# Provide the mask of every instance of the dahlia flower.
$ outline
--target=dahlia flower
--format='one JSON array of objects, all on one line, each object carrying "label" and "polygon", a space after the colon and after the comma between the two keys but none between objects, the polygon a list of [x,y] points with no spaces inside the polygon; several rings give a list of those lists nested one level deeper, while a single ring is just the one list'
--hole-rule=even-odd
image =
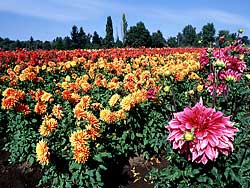
[{"label": "dahlia flower", "polygon": [[157,94],[156,90],[152,88],[150,88],[147,92],[147,98],[150,100],[154,99]]},{"label": "dahlia flower", "polygon": [[49,161],[50,154],[49,149],[46,142],[43,140],[41,140],[37,143],[36,148],[36,154],[37,160],[40,164],[44,165],[48,165]]},{"label": "dahlia flower", "polygon": [[234,139],[235,133],[239,131],[238,129],[234,127],[234,123],[230,121],[230,117],[223,116],[223,113],[214,109],[203,106],[202,100],[193,107],[187,107],[181,112],[175,113],[173,118],[166,127],[169,131],[168,139],[173,145],[173,149],[177,149],[179,153],[186,153],[188,157],[188,160],[192,160],[192,162],[201,163],[206,164],[210,160],[214,162],[220,153],[226,155],[227,155],[234,150],[232,142]]}]

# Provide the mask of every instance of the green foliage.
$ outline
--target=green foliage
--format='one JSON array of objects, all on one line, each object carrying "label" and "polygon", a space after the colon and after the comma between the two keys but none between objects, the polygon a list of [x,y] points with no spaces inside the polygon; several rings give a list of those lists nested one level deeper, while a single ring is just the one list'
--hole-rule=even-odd
[{"label": "green foliage", "polygon": [[177,39],[176,37],[172,37],[168,38],[167,42],[166,42],[169,47],[173,47],[173,48],[178,46]]},{"label": "green foliage", "polygon": [[107,17],[106,30],[106,35],[104,39],[104,44],[106,48],[110,48],[114,46],[114,41],[113,30],[113,26],[111,16],[109,16]]},{"label": "green foliage", "polygon": [[72,28],[71,35],[71,40],[72,42],[71,47],[74,49],[78,47],[78,29],[76,25],[75,24]]},{"label": "green foliage", "polygon": [[213,23],[209,23],[205,25],[202,28],[202,42],[204,46],[208,47],[212,45],[212,44],[215,40],[214,35],[215,37],[215,31],[216,33],[214,26],[214,24]]},{"label": "green foliage", "polygon": [[131,47],[139,47],[143,46],[146,47],[150,47],[152,42],[151,43],[151,39],[150,32],[146,28],[143,22],[139,22],[134,26],[130,27],[129,31],[127,33],[125,40],[125,45]]},{"label": "green foliage", "polygon": [[154,47],[160,48],[165,46],[166,45],[166,41],[163,36],[162,32],[159,30],[157,30],[157,32],[152,33],[151,39],[152,43],[151,46]]},{"label": "green foliage", "polygon": [[[196,164],[187,160],[187,156],[178,154],[177,152],[172,150],[171,145],[166,145],[165,150],[165,155],[168,162],[166,167],[162,169],[153,168],[147,175],[146,179],[150,182],[152,182],[155,188],[176,187],[180,188],[185,187],[189,187],[193,188],[200,187],[206,187],[210,188],[215,187],[221,188],[240,187],[246,188],[250,186],[250,180],[249,176],[250,172],[250,154],[249,150],[250,142],[250,131],[249,127],[250,121],[250,109],[249,105],[250,83],[249,79],[243,75],[241,81],[229,83],[229,92],[227,96],[223,95],[216,97],[216,109],[222,111],[225,115],[230,116],[231,120],[235,122],[235,126],[240,130],[236,135],[234,142],[234,151],[227,156],[220,155],[218,159],[213,162],[209,161],[206,165]],[[183,91],[192,89],[196,85],[194,81],[184,79],[182,83],[178,85],[174,84],[175,98],[177,101],[177,111],[182,110],[186,106],[193,106],[192,103],[196,103],[200,96],[202,96],[204,103],[209,106],[212,106],[213,101],[213,97],[209,96],[207,92],[203,92],[190,95]],[[249,60],[247,52],[244,56],[249,69]],[[199,74],[201,74],[206,78],[206,73],[201,70]],[[237,56],[236,52],[234,55]]]},{"label": "green foliage", "polygon": [[127,29],[128,25],[125,14],[123,12],[122,17],[122,43],[125,44],[125,41],[127,33]]},{"label": "green foliage", "polygon": [[182,41],[185,46],[195,46],[196,38],[196,28],[191,25],[186,25],[188,26],[185,26],[182,32],[183,40],[184,41]]},{"label": "green foliage", "polygon": [[21,113],[17,114],[12,111],[10,111],[6,114],[8,123],[7,126],[8,126],[5,137],[7,139],[7,143],[3,149],[10,152],[9,162],[14,163],[23,162],[26,158],[31,164],[32,165],[34,163],[35,159],[35,150],[36,144],[39,138],[39,134],[36,130],[37,126],[37,120],[32,118],[29,120],[25,119]]},{"label": "green foliage", "polygon": [[101,39],[96,31],[94,31],[92,39],[92,43],[94,48],[97,49],[99,49],[100,48],[102,44],[102,40]]},{"label": "green foliage", "polygon": [[231,44],[233,40],[232,37],[232,36],[228,30],[220,30],[218,33],[218,38],[217,40],[219,41],[219,45],[220,47],[224,47]]}]

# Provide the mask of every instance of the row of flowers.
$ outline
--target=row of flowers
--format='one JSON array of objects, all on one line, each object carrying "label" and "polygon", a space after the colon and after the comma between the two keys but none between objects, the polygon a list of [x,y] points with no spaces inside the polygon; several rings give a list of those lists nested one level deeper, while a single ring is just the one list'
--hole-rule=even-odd
[{"label": "row of flowers", "polygon": [[[130,49],[120,49],[85,51],[87,50],[61,51],[32,51],[18,50],[14,52],[0,52],[1,72],[0,82],[2,91],[1,108],[5,110],[12,110],[21,112],[27,117],[34,114],[40,117],[39,131],[41,138],[36,147],[37,160],[43,165],[49,164],[50,158],[50,140],[56,130],[60,129],[62,121],[69,111],[65,112],[68,104],[75,119],[75,127],[70,130],[68,139],[72,149],[73,159],[80,163],[85,163],[91,155],[91,144],[100,137],[105,137],[102,131],[102,126],[116,125],[120,121],[125,127],[128,114],[135,106],[149,101],[153,101],[161,105],[163,99],[159,96],[163,92],[163,97],[174,91],[173,87],[185,80],[195,80],[196,91],[192,90],[187,92],[191,94],[203,92],[203,85],[212,96],[229,93],[229,82],[236,82],[241,79],[246,66],[243,60],[244,49],[239,47],[230,47],[223,49],[208,50],[201,53],[201,49]],[[232,142],[235,134],[238,130],[228,117],[224,117],[222,112],[217,112],[213,109],[204,107],[202,101],[192,108],[188,107],[182,112],[176,113],[167,126],[169,133],[168,139],[179,152],[188,154],[188,158],[195,162],[205,164],[210,160],[214,161],[220,153],[227,154],[233,150]]]},{"label": "row of flowers", "polygon": [[[63,62],[61,61],[56,62],[50,61],[40,66],[21,63],[13,62],[8,64],[9,68],[2,69],[1,82],[3,86],[1,105],[2,109],[19,111],[23,113],[27,118],[34,113],[41,117],[41,124],[38,130],[42,139],[37,145],[37,158],[40,163],[44,165],[49,163],[50,152],[48,146],[48,140],[59,127],[65,115],[65,101],[69,102],[73,115],[74,113],[76,127],[72,129],[69,138],[72,147],[73,157],[78,163],[83,163],[88,159],[91,152],[90,143],[95,141],[98,137],[102,136],[100,125],[100,121],[106,123],[107,125],[119,122],[126,123],[128,113],[132,108],[153,98],[162,90],[167,94],[167,87],[162,84],[168,79],[170,74],[174,76],[175,80],[181,81],[186,77],[193,79],[199,79],[199,76],[193,72],[200,68],[198,61],[199,53],[199,49],[192,49],[178,50],[178,53],[171,53],[176,50],[158,49],[123,49],[114,51],[110,50],[108,54],[108,58],[104,56],[93,60],[88,58],[89,54],[93,55],[102,56],[104,50],[90,52],[82,51],[58,51],[57,53],[68,53],[76,55]],[[43,51],[30,52],[20,51],[16,52],[18,58],[29,57],[30,53],[40,54],[36,57],[45,55]],[[116,57],[112,59],[114,52],[124,57],[121,58]],[[51,55],[55,51],[45,52]],[[154,95],[150,94],[150,90],[154,90]],[[83,53],[80,58],[78,53]],[[99,96],[103,94],[104,99]],[[2,52],[7,54],[12,52]]]}]

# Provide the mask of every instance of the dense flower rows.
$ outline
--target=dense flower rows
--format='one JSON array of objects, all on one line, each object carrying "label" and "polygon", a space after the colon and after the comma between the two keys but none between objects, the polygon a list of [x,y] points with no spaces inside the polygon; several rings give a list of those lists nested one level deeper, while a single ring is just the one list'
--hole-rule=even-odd
[{"label": "dense flower rows", "polygon": [[137,105],[156,98],[158,94],[163,88],[163,82],[162,78],[171,74],[176,81],[180,81],[187,77],[194,79],[200,78],[193,72],[199,70],[200,66],[197,60],[202,49],[143,49],[118,49],[91,51],[82,50],[66,51],[32,51],[18,50],[14,52],[0,52],[1,66],[0,70],[1,74],[0,81],[3,86],[2,99],[1,105],[3,109],[9,110],[14,109],[23,113],[27,116],[35,114],[41,117],[40,124],[38,130],[41,136],[41,140],[37,145],[37,160],[42,164],[49,164],[49,152],[51,144],[50,141],[56,131],[62,131],[62,121],[67,115],[65,102],[71,106],[71,111],[74,115],[76,125],[70,130],[68,139],[72,147],[72,156],[78,163],[82,163],[86,162],[91,154],[91,149],[90,145],[99,137],[104,136],[99,123],[113,124],[120,122],[126,123],[127,113]]},{"label": "dense flower rows", "polygon": [[[126,126],[130,111],[141,104],[152,102],[160,105],[173,103],[173,118],[166,127],[169,132],[168,139],[173,145],[173,149],[185,154],[193,162],[206,164],[210,160],[214,162],[221,153],[227,155],[234,150],[233,143],[235,134],[239,131],[229,119],[223,113],[212,108],[205,107],[201,101],[193,107],[187,107],[181,112],[177,112],[177,105],[175,99],[174,86],[184,80],[195,85],[191,90],[185,91],[185,97],[190,98],[201,95],[204,89],[214,97],[222,95],[227,97],[230,90],[230,84],[240,81],[247,67],[243,60],[245,49],[237,46],[220,49],[145,49],[127,49],[58,51],[32,51],[18,50],[14,52],[0,52],[0,58],[1,108],[6,111],[14,111],[21,112],[25,118],[36,118],[38,125],[34,125],[40,140],[36,145],[36,159],[42,165],[49,165],[53,157],[63,149],[62,157],[71,159],[81,164],[86,163],[99,149],[98,139],[105,137],[105,129],[114,129],[115,125]],[[61,147],[56,145],[63,136],[66,140]],[[162,98],[170,93],[173,97],[167,102]],[[71,113],[73,119],[67,119]],[[216,99],[212,103],[215,105]]]}]

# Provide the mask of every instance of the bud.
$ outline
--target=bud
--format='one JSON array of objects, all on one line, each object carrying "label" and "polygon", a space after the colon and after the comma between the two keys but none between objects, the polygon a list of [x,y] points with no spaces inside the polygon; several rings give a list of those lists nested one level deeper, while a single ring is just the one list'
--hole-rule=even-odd
[{"label": "bud", "polygon": [[249,81],[250,79],[250,74],[246,74],[245,76]]},{"label": "bud", "polygon": [[171,72],[168,70],[165,71],[165,76],[168,77],[171,75]]},{"label": "bud", "polygon": [[164,89],[165,92],[168,93],[170,92],[170,86],[165,86]]},{"label": "bud", "polygon": [[234,76],[230,75],[226,76],[225,80],[229,82],[236,82],[236,78]]},{"label": "bud", "polygon": [[45,70],[47,68],[46,65],[43,65],[42,68],[42,70]]},{"label": "bud", "polygon": [[194,90],[192,90],[188,91],[189,96],[190,95],[193,95],[194,94]]},{"label": "bud", "polygon": [[70,82],[70,78],[71,79],[69,75],[67,75],[65,79],[66,82]]},{"label": "bud", "polygon": [[243,33],[243,29],[242,28],[238,30],[238,33],[242,34]]},{"label": "bud", "polygon": [[203,89],[203,85],[201,85],[199,84],[196,89],[197,89],[198,92],[201,92]]},{"label": "bud", "polygon": [[192,141],[194,138],[194,134],[192,132],[186,131],[184,134],[184,140],[188,141]]},{"label": "bud", "polygon": [[212,48],[208,48],[207,50],[208,54],[210,51],[211,53],[213,49]]},{"label": "bud", "polygon": [[243,54],[239,56],[239,59],[242,60],[244,59],[244,55]]},{"label": "bud", "polygon": [[222,60],[217,59],[217,60],[214,64],[215,67],[219,67],[221,69],[226,67],[225,61],[224,63]]}]

